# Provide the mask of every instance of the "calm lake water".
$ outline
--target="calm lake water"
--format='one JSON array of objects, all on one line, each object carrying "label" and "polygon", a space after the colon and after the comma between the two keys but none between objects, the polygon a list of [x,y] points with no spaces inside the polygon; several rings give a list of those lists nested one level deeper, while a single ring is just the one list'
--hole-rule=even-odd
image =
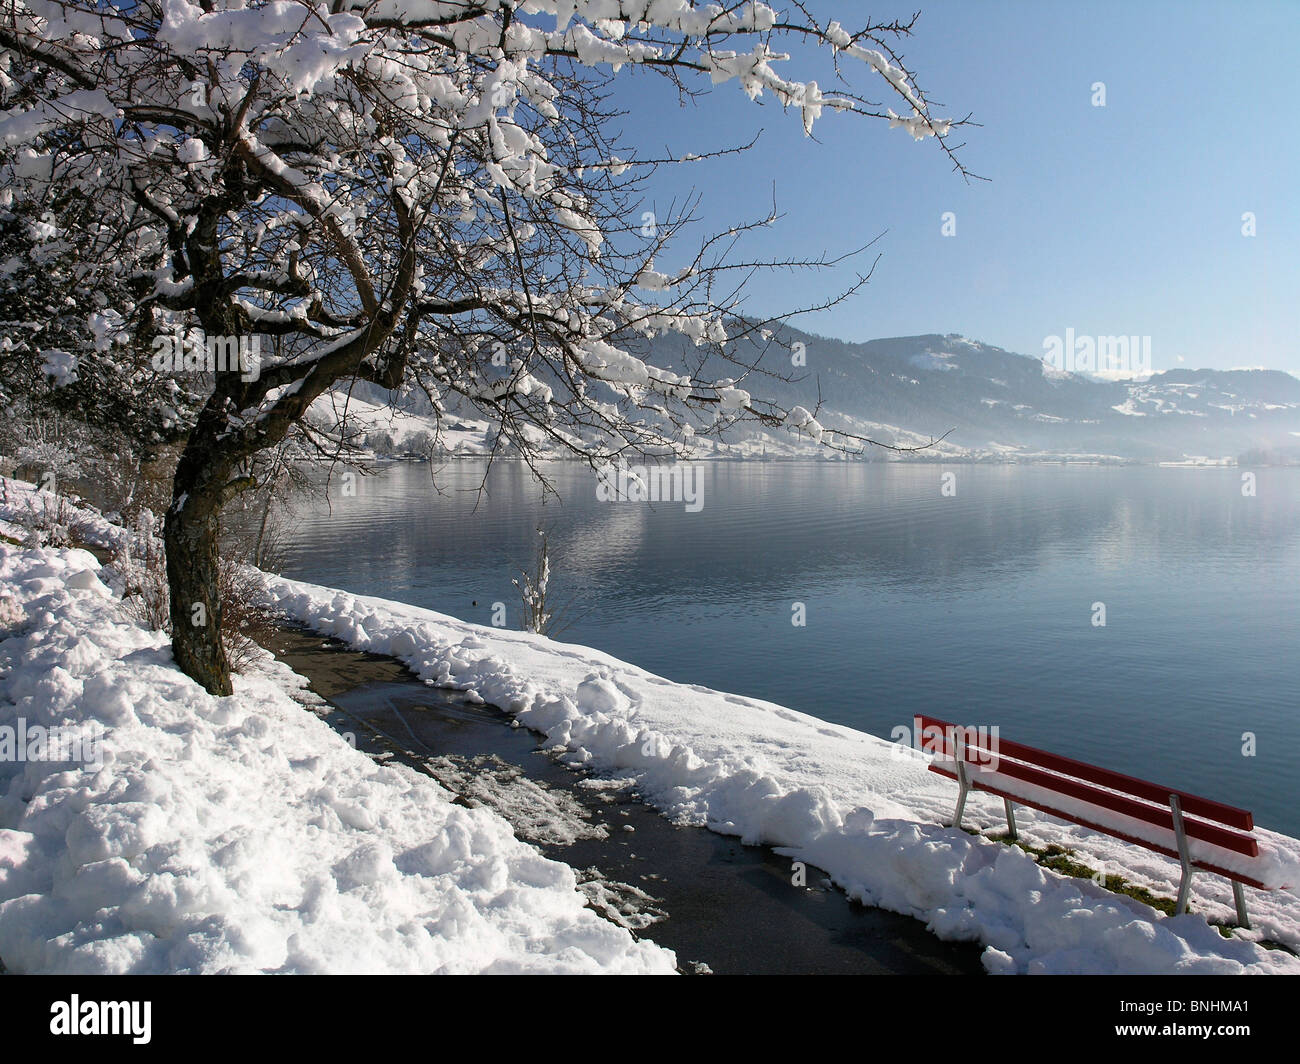
[{"label": "calm lake water", "polygon": [[[510,627],[519,627],[519,599],[510,579],[534,563],[539,522],[549,530],[554,601],[574,600],[572,625],[558,638],[602,649],[671,679],[766,699],[884,737],[920,710],[965,724],[1000,724],[1002,735],[1254,810],[1258,824],[1300,836],[1300,469],[1260,469],[1255,497],[1243,497],[1240,470],[1130,467],[873,465],[826,463],[706,463],[702,468],[703,506],[598,501],[594,473],[572,462],[547,466],[560,497],[545,499],[525,466],[460,462],[436,467],[401,463],[357,483],[356,497],[344,497],[337,476],[327,498],[304,501],[294,517],[284,575],[424,606],[477,623],[491,624],[493,602],[506,602]],[[955,497],[940,493],[943,472],[955,473]],[[1094,626],[1095,602],[1105,604],[1105,627]],[[1255,756],[1243,756],[1244,732],[1254,735]],[[806,625],[792,625],[796,602],[804,605]]]}]

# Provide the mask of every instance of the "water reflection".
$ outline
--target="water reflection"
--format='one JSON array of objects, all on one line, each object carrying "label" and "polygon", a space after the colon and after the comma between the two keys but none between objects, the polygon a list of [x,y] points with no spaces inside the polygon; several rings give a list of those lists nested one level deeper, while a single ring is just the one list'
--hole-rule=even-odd
[{"label": "water reflection", "polygon": [[[1255,807],[1261,822],[1300,834],[1296,777],[1285,754],[1300,742],[1295,700],[1300,668],[1295,624],[1300,552],[1300,470],[1260,470],[1256,498],[1241,497],[1239,471],[1051,466],[955,467],[957,496],[942,496],[939,465],[717,462],[705,466],[703,510],[689,514],[681,503],[600,503],[593,472],[571,463],[547,467],[560,497],[546,499],[525,467],[512,463],[461,462],[437,469],[437,492],[424,465],[397,465],[359,483],[357,497],[309,503],[297,515],[286,575],[408,601],[486,625],[495,601],[506,602],[514,623],[518,596],[509,581],[535,556],[538,523],[550,529],[553,587],[561,600],[576,594],[582,619],[563,635],[676,679],[768,699],[881,735],[916,711],[1003,723],[1006,734],[1101,763]],[[1257,732],[1259,756],[1241,757],[1242,731]],[[807,627],[791,625],[794,602],[805,603]],[[1106,604],[1106,628],[1090,624],[1095,602]]]}]

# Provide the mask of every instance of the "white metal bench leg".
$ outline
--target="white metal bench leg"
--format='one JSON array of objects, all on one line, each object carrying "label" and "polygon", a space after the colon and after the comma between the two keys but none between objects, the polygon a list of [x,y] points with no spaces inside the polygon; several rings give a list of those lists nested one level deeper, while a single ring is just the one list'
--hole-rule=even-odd
[{"label": "white metal bench leg", "polygon": [[1018,832],[1015,818],[1013,805],[1010,799],[1004,797],[1004,806],[1008,827],[1008,835],[1011,840],[1018,839]]},{"label": "white metal bench leg", "polygon": [[1250,930],[1251,926],[1246,907],[1243,884],[1233,879],[1232,884],[1234,900],[1236,908],[1238,927]]},{"label": "white metal bench leg", "polygon": [[1182,874],[1176,904],[1175,915],[1186,913],[1193,872],[1180,803],[1177,795],[1170,795],[1170,804],[1173,816],[1173,821],[1182,870]]},{"label": "white metal bench leg", "polygon": [[953,823],[953,827],[961,827],[967,795],[969,790],[969,782],[966,764],[961,758],[959,752],[956,766],[959,784],[959,791]]}]

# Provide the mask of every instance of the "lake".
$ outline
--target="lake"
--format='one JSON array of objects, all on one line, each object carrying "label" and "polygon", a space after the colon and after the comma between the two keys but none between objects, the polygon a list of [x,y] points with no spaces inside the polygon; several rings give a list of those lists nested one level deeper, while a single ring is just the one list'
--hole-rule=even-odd
[{"label": "lake", "polygon": [[552,602],[574,601],[561,640],[595,647],[668,678],[760,698],[886,737],[920,711],[964,724],[999,724],[1003,736],[1251,809],[1260,825],[1300,836],[1300,714],[1296,709],[1300,680],[1300,469],[1259,469],[1254,496],[1242,494],[1242,470],[1048,465],[994,466],[816,462],[704,462],[697,503],[600,501],[595,473],[573,462],[544,465],[558,495],[545,496],[525,466],[516,462],[461,461],[442,465],[394,464],[356,482],[355,496],[346,494],[338,471],[327,494],[298,503],[282,570],[286,576],[423,606],[481,624],[492,624],[494,603],[505,603],[508,627],[520,627],[519,595],[510,580],[535,564],[539,523],[549,532]]}]

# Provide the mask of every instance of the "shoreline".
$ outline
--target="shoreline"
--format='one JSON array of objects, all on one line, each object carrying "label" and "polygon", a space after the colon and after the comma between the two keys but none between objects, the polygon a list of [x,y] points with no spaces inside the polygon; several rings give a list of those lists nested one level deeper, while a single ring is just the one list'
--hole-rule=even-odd
[{"label": "shoreline", "polygon": [[[471,970],[537,965],[668,970],[710,954],[684,945],[679,955],[631,933],[656,924],[654,910],[672,901],[644,866],[649,828],[626,832],[626,869],[605,866],[611,831],[626,811],[665,831],[686,823],[727,861],[752,851],[802,862],[807,880],[782,861],[765,875],[784,898],[794,885],[834,899],[815,868],[857,902],[919,922],[939,941],[982,945],[981,964],[988,973],[1295,973],[1300,840],[1258,827],[1258,876],[1271,890],[1251,899],[1252,929],[1223,929],[1230,902],[1223,882],[1195,881],[1192,913],[1169,917],[1136,899],[1038,863],[1034,853],[1054,845],[1159,896],[1178,873],[1176,862],[1046,816],[1025,815],[1021,828],[1033,851],[1003,844],[1001,804],[972,796],[966,830],[943,827],[953,801],[949,788],[900,745],[772,703],[666,679],[593,648],[466,622],[426,608],[264,574],[260,605],[317,634],[302,637],[314,652],[330,636],[391,671],[371,681],[416,690],[457,730],[489,713],[494,735],[522,738],[518,765],[473,744],[456,760],[438,740],[419,739],[402,704],[379,690],[397,750],[444,760],[437,775],[396,761],[386,765],[353,747],[312,706],[306,679],[270,655],[241,678],[234,698],[208,697],[176,669],[165,637],[122,614],[118,576],[82,549],[4,547],[0,560],[18,596],[11,606],[15,671],[2,679],[28,715],[103,723],[126,754],[100,772],[72,775],[29,764],[20,793],[52,797],[14,808],[20,897],[47,924],[33,937],[33,913],[15,909],[0,947],[10,970],[56,970],[89,961],[118,970]],[[69,880],[106,859],[133,861],[146,852],[186,854],[185,880],[200,893],[183,902],[169,894],[138,914],[128,887],[156,891],[175,871],[131,865],[130,879],[92,895]],[[558,831],[554,846],[600,839],[589,877],[571,854],[556,862],[522,839],[533,830]],[[487,934],[444,933],[408,917],[467,906]],[[538,785],[520,765],[547,765],[595,793],[592,804]],[[541,794],[544,815],[520,822],[494,795]],[[62,899],[66,892],[123,915],[112,927]],[[69,802],[85,820],[71,866],[66,859]],[[95,515],[85,530],[106,545],[123,533]],[[723,908],[745,914],[744,934],[765,920],[734,901]],[[61,687],[31,686],[58,662]],[[359,686],[350,674],[333,693],[338,697]],[[260,842],[228,846],[231,830]],[[71,932],[85,939],[71,952],[61,944]],[[173,939],[189,952],[183,963],[170,954]],[[787,905],[765,922],[790,924]],[[148,800],[122,800],[132,786]]]},{"label": "shoreline", "polygon": [[354,734],[357,748],[381,760],[394,757],[458,794],[457,802],[486,805],[512,823],[518,837],[575,869],[592,908],[638,935],[676,952],[682,972],[737,974],[983,974],[978,944],[940,941],[915,919],[853,902],[820,870],[807,865],[805,886],[792,884],[792,861],[766,845],[750,845],[704,828],[674,825],[627,787],[611,788],[599,777],[564,765],[541,749],[539,734],[515,724],[506,712],[427,684],[394,658],[357,651],[289,622],[277,621],[267,649],[309,682],[311,690],[329,705],[317,709],[338,732]]},{"label": "shoreline", "polygon": [[[1296,895],[1289,887],[1300,862],[1300,840],[1259,828],[1261,877],[1285,889],[1251,896],[1252,929],[1223,934],[1219,924],[1233,915],[1227,885],[1202,876],[1193,884],[1193,912],[1173,917],[1089,880],[1054,872],[1029,851],[997,841],[1003,825],[1001,803],[972,796],[963,831],[942,826],[952,807],[952,795],[918,757],[888,741],[767,702],[666,679],[592,648],[465,622],[426,608],[268,575],[263,603],[272,613],[360,651],[397,658],[429,686],[456,692],[469,703],[498,705],[516,722],[544,736],[543,746],[566,763],[624,779],[664,818],[757,844],[821,869],[854,900],[918,920],[942,941],[981,942],[983,968],[990,973],[1105,972],[1294,972],[1297,959],[1271,947],[1295,942]],[[1032,848],[1060,847],[1091,868],[1122,874],[1129,884],[1163,897],[1176,881],[1178,863],[1094,831],[1026,811],[1020,831]]]}]

